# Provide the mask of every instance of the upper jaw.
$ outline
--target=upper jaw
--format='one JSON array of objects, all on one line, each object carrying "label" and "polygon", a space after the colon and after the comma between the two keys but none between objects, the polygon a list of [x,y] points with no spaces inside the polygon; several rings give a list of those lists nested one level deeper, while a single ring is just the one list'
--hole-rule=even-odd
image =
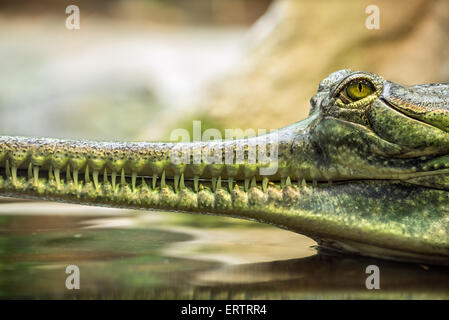
[{"label": "upper jaw", "polygon": [[[212,190],[219,181],[233,189],[233,184],[239,184],[246,189],[251,185],[256,183],[265,187],[269,181],[281,184],[296,180],[300,181],[307,177],[298,175],[297,168],[292,167],[292,142],[300,135],[305,135],[305,127],[294,125],[270,134],[247,139],[220,141],[185,143],[117,143],[25,138],[21,137],[0,137],[0,173],[16,182],[21,176],[35,182],[44,176],[51,175],[58,183],[63,180],[72,181],[93,180],[96,186],[103,175],[111,181],[119,181],[121,176],[128,177],[135,183],[140,177],[160,182],[163,178],[174,181],[175,187],[182,180],[191,180],[196,191],[201,180],[212,183]],[[219,152],[219,163],[212,163],[207,157],[210,151],[214,153]],[[177,158],[178,152],[188,151],[188,158]],[[298,144],[307,144],[307,139],[299,139]],[[255,159],[250,159],[250,151],[255,151]],[[229,161],[227,157],[229,153],[232,157]]]},{"label": "upper jaw", "polygon": [[387,81],[386,80],[382,94],[380,98],[391,107],[405,115],[439,129],[445,132],[449,132],[449,84],[441,84],[421,85],[409,87],[403,86]]}]

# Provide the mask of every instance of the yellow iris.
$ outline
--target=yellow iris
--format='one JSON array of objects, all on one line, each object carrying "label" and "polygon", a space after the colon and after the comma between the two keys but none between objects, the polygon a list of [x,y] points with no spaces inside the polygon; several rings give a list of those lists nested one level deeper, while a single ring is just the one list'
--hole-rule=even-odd
[{"label": "yellow iris", "polygon": [[372,94],[374,90],[370,83],[359,81],[351,83],[347,86],[345,90],[348,97],[355,101],[362,99]]}]

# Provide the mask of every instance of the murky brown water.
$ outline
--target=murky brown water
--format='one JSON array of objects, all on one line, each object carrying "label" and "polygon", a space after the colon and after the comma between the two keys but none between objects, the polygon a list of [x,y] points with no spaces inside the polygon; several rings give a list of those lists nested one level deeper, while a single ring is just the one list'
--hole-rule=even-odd
[{"label": "murky brown water", "polygon": [[[0,206],[0,298],[59,299],[222,299],[309,299],[345,298],[449,299],[449,268],[390,262],[316,252],[313,241],[300,235],[256,223],[218,217],[131,211],[37,202],[1,201]],[[381,274],[381,290],[367,290],[365,286],[365,267],[371,264],[379,265]],[[79,266],[81,278],[80,290],[66,290],[66,267],[73,264]]]}]

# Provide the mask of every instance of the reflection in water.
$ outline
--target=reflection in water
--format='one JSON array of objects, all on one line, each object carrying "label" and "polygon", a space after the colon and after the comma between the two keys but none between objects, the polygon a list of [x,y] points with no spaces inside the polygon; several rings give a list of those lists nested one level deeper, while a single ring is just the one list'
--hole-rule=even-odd
[{"label": "reflection in water", "polygon": [[[410,298],[427,299],[449,298],[449,268],[392,262],[315,251],[310,248],[312,241],[300,235],[255,223],[225,218],[202,216],[154,213],[148,214],[113,209],[107,217],[107,209],[26,202],[0,204],[0,298],[70,298],[174,299],[240,299],[244,298],[265,299],[366,298]],[[381,274],[381,290],[370,291],[365,288],[365,267],[371,264],[379,266]],[[65,289],[65,267],[70,264],[78,265],[81,273],[81,289],[72,291]],[[79,214],[66,214],[79,208]],[[47,206],[48,214],[41,212]],[[5,214],[8,209],[12,214]]]}]

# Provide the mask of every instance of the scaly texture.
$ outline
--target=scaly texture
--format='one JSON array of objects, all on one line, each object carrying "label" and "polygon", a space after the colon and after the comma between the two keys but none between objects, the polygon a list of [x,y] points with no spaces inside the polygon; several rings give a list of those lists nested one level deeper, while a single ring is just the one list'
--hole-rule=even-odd
[{"label": "scaly texture", "polygon": [[[449,263],[449,132],[449,85],[439,84],[404,87],[370,73],[341,70],[330,75],[320,83],[317,94],[311,99],[311,112],[308,119],[268,134],[247,139],[188,143],[119,143],[0,136],[0,195],[129,208],[156,209],[224,215],[268,223],[310,236],[324,246],[371,256],[431,263]],[[276,169],[263,172],[269,167]]]}]

